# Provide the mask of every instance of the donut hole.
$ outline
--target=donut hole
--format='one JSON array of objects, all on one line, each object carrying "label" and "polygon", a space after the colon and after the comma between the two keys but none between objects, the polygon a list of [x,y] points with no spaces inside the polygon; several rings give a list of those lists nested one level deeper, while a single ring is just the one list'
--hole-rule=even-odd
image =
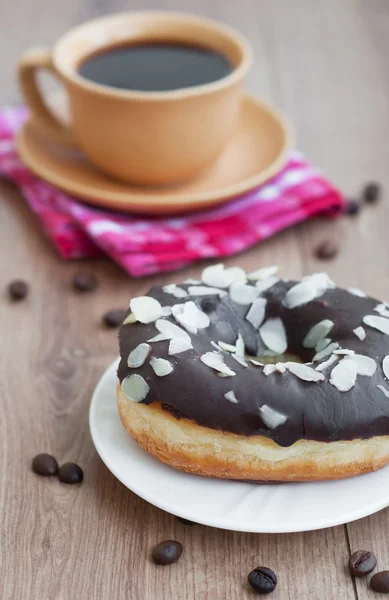
[{"label": "donut hole", "polygon": [[270,356],[266,355],[258,356],[253,357],[249,356],[246,358],[253,358],[256,360],[265,364],[276,364],[280,362],[283,363],[288,361],[295,362],[302,364],[304,364],[305,361],[298,355],[290,352],[286,352],[285,354],[279,355]]}]

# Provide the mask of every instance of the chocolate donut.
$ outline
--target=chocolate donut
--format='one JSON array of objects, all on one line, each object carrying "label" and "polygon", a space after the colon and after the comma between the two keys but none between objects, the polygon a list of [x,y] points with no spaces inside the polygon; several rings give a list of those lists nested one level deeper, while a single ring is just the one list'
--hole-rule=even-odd
[{"label": "chocolate donut", "polygon": [[123,424],[141,446],[167,464],[185,471],[218,477],[253,480],[297,481],[341,478],[377,469],[389,462],[389,303],[381,303],[354,288],[340,289],[323,272],[305,277],[299,282],[279,279],[273,266],[247,275],[238,267],[224,269],[222,264],[204,269],[201,281],[193,280],[152,288],[147,296],[132,299],[129,312],[119,332],[121,361],[118,370],[118,407]]}]

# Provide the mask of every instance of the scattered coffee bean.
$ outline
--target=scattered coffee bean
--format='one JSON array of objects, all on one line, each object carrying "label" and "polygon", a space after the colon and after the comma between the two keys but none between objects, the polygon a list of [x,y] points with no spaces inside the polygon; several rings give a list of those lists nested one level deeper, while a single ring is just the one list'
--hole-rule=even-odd
[{"label": "scattered coffee bean", "polygon": [[260,566],[250,572],[248,576],[248,581],[251,586],[254,590],[260,594],[268,594],[274,591],[276,587],[277,583],[277,578],[274,572],[270,569],[266,567]]},{"label": "scattered coffee bean", "polygon": [[315,253],[317,258],[324,260],[330,259],[334,257],[338,254],[339,250],[338,246],[330,240],[328,240],[323,242],[316,248]]},{"label": "scattered coffee bean", "polygon": [[35,456],[32,461],[32,468],[34,472],[40,475],[45,476],[52,476],[57,474],[58,470],[58,463],[56,459],[51,455],[46,453],[42,453]]},{"label": "scattered coffee bean", "polygon": [[125,319],[127,313],[127,309],[116,309],[108,311],[104,314],[103,318],[103,322],[106,327],[113,328],[119,327]]},{"label": "scattered coffee bean", "polygon": [[176,541],[171,540],[167,540],[157,544],[153,550],[152,555],[153,560],[155,564],[162,565],[168,565],[178,561],[182,553],[183,549],[182,544]]},{"label": "scattered coffee bean", "polygon": [[17,301],[21,300],[27,297],[29,290],[28,284],[22,280],[15,280],[9,284],[8,289],[9,296],[12,300]]},{"label": "scattered coffee bean", "polygon": [[353,553],[349,559],[349,567],[350,573],[356,577],[362,577],[367,575],[373,571],[376,566],[377,561],[375,556],[371,551],[360,550]]},{"label": "scattered coffee bean", "polygon": [[361,205],[360,202],[350,199],[352,200],[349,200],[346,206],[346,214],[350,216],[353,216],[358,215],[361,209]]},{"label": "scattered coffee bean", "polygon": [[98,285],[98,281],[95,275],[90,273],[82,272],[75,275],[73,279],[73,285],[75,290],[81,292],[87,292],[94,291]]},{"label": "scattered coffee bean", "polygon": [[58,475],[61,482],[69,484],[75,484],[83,482],[83,472],[81,468],[77,464],[73,463],[64,463],[59,469]]},{"label": "scattered coffee bean", "polygon": [[363,190],[362,194],[363,200],[367,203],[373,203],[377,202],[380,198],[381,194],[381,188],[379,184],[373,182],[366,184],[366,185]]},{"label": "scattered coffee bean", "polygon": [[371,578],[370,582],[370,586],[374,591],[382,593],[389,593],[389,571],[382,571],[377,573]]},{"label": "scattered coffee bean", "polygon": [[184,525],[192,526],[197,524],[196,523],[181,517],[177,516],[177,520]]}]

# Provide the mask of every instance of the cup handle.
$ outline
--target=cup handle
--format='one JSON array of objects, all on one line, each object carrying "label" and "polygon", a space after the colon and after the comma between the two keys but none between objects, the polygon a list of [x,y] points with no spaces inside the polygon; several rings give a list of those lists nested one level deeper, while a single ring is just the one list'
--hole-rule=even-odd
[{"label": "cup handle", "polygon": [[53,63],[50,51],[45,49],[31,49],[23,55],[18,64],[18,74],[19,82],[25,101],[29,107],[35,121],[46,134],[60,143],[68,145],[75,145],[76,142],[70,127],[61,123],[48,107],[39,88],[36,77],[38,69],[44,69],[49,71],[54,74],[57,78],[61,79]]}]

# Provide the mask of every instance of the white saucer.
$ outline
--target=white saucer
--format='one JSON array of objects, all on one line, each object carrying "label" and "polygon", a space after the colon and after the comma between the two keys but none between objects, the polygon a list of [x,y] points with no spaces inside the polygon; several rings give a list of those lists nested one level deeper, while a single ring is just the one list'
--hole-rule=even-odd
[{"label": "white saucer", "polygon": [[373,473],[340,481],[262,485],[206,478],[177,471],[161,463],[140,448],[122,426],[116,407],[117,361],[115,361],[102,376],[93,394],[89,415],[91,435],[98,453],[111,472],[126,486],[138,495],[152,504],[168,512],[205,525],[231,530],[260,533],[281,533],[313,530],[343,524],[371,514],[389,505],[389,466]]}]

